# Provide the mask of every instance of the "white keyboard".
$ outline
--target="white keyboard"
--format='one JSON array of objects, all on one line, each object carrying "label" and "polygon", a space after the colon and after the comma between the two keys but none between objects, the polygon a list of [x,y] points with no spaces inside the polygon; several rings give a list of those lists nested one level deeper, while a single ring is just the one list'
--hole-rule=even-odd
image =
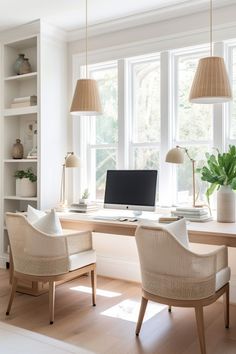
[{"label": "white keyboard", "polygon": [[116,216],[104,216],[98,215],[93,217],[94,220],[115,221],[125,222],[124,221],[134,222],[138,221],[138,219],[134,217],[130,217]]}]

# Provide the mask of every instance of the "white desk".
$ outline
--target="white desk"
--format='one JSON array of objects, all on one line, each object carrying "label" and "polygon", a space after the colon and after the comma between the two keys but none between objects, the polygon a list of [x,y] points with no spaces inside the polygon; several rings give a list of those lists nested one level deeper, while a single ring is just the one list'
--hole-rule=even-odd
[{"label": "white desk", "polygon": [[[139,222],[125,222],[106,220],[94,220],[93,214],[65,213],[60,216],[63,228],[86,230],[94,232],[109,234],[114,234],[128,236],[134,236],[136,228]],[[188,225],[189,238],[190,242],[214,245],[226,245],[232,247],[236,247],[236,223],[219,223],[216,221],[210,221],[201,223],[193,222],[189,222]]]}]

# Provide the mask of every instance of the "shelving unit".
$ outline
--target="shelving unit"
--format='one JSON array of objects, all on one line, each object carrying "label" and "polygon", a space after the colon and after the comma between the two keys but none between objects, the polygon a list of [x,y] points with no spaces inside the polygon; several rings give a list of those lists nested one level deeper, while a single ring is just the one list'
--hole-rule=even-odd
[{"label": "shelving unit", "polygon": [[[60,183],[62,163],[66,152],[67,100],[66,84],[67,80],[66,41],[59,36],[55,29],[39,21],[35,22],[4,33],[0,37],[2,59],[2,65],[0,73],[2,93],[1,97],[0,144],[0,160],[1,208],[2,212],[0,216],[1,235],[0,240],[0,267],[4,267],[9,260],[9,242],[4,220],[4,212],[26,211],[28,204],[39,209],[46,209],[58,206],[60,195]],[[37,174],[37,196],[24,198],[16,195],[16,180],[14,176],[16,170],[30,168]],[[21,52],[28,58],[32,68],[32,72],[22,75],[17,75],[14,71],[14,63]],[[37,105],[24,107],[10,108],[14,98],[23,97],[37,95]],[[24,149],[24,159],[12,159],[12,148],[16,139],[20,139]],[[32,149],[36,135],[37,137],[37,158],[27,159],[27,155]]]},{"label": "shelving unit", "polygon": [[[35,173],[38,174],[38,160],[35,159],[27,161],[27,156],[29,152],[33,147],[33,127],[35,127],[39,119],[38,112],[38,106],[21,107],[17,108],[10,108],[14,98],[34,95],[39,96],[38,71],[37,73],[38,63],[38,36],[32,36],[34,37],[14,42],[3,44],[3,91],[4,95],[3,100],[3,129],[4,133],[3,150],[3,206],[3,212],[25,211],[29,203],[34,207],[38,207],[38,196],[25,198],[16,195],[16,180],[14,176],[15,171],[19,169],[32,168]],[[24,53],[29,59],[32,66],[33,72],[22,75],[16,75],[14,72],[14,63],[19,53]],[[11,155],[13,145],[16,139],[20,139],[24,147],[24,159],[14,160]],[[6,228],[3,225],[3,255],[8,258],[9,246],[9,242]]]}]

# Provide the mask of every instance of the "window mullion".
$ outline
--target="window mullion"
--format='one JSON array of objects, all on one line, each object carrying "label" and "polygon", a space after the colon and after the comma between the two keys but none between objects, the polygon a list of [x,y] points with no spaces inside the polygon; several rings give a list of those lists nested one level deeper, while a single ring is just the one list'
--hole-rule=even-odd
[{"label": "window mullion", "polygon": [[160,91],[161,109],[161,121],[160,158],[159,181],[159,197],[160,205],[170,205],[172,201],[173,191],[170,187],[173,186],[172,176],[171,172],[172,172],[171,166],[165,162],[165,157],[168,151],[171,147],[171,133],[172,129],[171,124],[171,103],[170,86],[171,64],[171,58],[169,52],[163,52],[160,56],[161,76],[160,83],[161,87]]},{"label": "window mullion", "polygon": [[120,59],[122,60],[118,60],[118,150],[117,155],[118,159],[117,164],[117,169],[128,168],[128,137],[127,133],[128,127],[127,120],[127,109],[128,111],[127,103],[130,99],[127,99],[128,92],[127,83],[127,63],[125,59]]}]

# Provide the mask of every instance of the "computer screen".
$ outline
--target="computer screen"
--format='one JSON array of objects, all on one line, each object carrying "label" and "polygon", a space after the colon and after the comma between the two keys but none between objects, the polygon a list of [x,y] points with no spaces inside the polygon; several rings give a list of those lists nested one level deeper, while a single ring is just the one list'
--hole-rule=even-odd
[{"label": "computer screen", "polygon": [[126,209],[130,210],[149,211],[154,211],[155,209],[156,190],[157,178],[157,170],[107,170],[104,206],[105,208]]}]

